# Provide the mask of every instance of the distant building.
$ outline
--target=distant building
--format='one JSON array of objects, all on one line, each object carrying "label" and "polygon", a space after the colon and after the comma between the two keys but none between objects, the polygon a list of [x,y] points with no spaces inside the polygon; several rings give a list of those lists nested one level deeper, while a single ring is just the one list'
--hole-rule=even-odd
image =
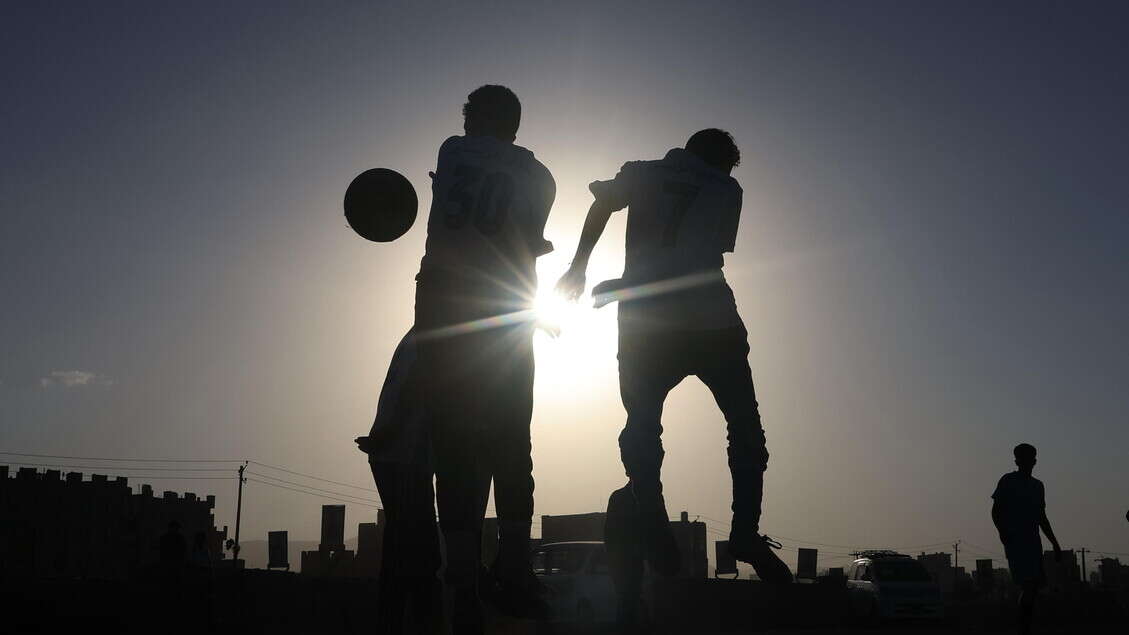
[{"label": "distant building", "polygon": [[603,541],[606,512],[592,512],[594,513],[560,515],[554,516],[542,515],[541,522],[542,544],[548,544],[558,542],[581,541]]},{"label": "distant building", "polygon": [[344,527],[345,505],[322,505],[322,533],[317,551],[302,551],[301,556],[301,575],[320,577],[353,577],[355,573],[355,553],[344,548]]},{"label": "distant building", "polygon": [[382,565],[383,539],[386,533],[387,519],[383,509],[377,510],[377,522],[362,522],[357,525],[357,551],[346,549],[344,543],[344,505],[323,505],[322,534],[317,551],[301,551],[301,574],[307,576],[349,578],[374,578],[378,576]]},{"label": "distant building", "polygon": [[0,579],[73,578],[116,580],[129,578],[159,561],[159,538],[167,532],[171,521],[177,521],[189,549],[197,532],[203,532],[209,552],[215,560],[222,559],[226,530],[216,531],[212,511],[216,498],[210,495],[202,499],[190,492],[181,496],[170,490],[155,498],[151,485],[141,485],[137,494],[129,487],[127,478],[94,474],[86,481],[80,472],[69,472],[64,477],[58,469],[41,472],[31,467],[20,468],[12,479],[7,465],[0,467]]},{"label": "distant building", "polygon": [[975,593],[975,589],[973,577],[968,573],[964,567],[954,567],[953,572],[953,592],[965,596],[970,596]]},{"label": "distant building", "polygon": [[995,577],[993,571],[993,561],[990,559],[977,559],[974,578],[978,591],[984,595],[988,595],[992,593],[995,587]]},{"label": "distant building", "polygon": [[728,540],[717,540],[715,543],[715,568],[714,573],[715,577],[722,575],[738,574],[737,563],[735,557],[730,553]]},{"label": "distant building", "polygon": [[706,530],[706,523],[698,521],[689,521],[687,511],[681,511],[680,520],[671,522],[671,527],[680,550],[682,558],[682,568],[678,577],[697,578],[709,578]]},{"label": "distant building", "polygon": [[318,550],[331,552],[344,550],[345,505],[322,505],[321,539]]},{"label": "distant building", "polygon": [[796,578],[805,579],[815,579],[817,568],[818,550],[807,548],[799,548],[798,553]]},{"label": "distant building", "polygon": [[994,583],[996,588],[1005,590],[1010,588],[1012,585],[1012,579],[1010,569],[1005,567],[1003,568],[995,568],[993,571]]},{"label": "distant building", "polygon": [[1060,592],[1073,590],[1081,584],[1081,573],[1076,552],[1072,550],[1062,550],[1060,560],[1056,562],[1053,551],[1048,550],[1044,552],[1043,558],[1044,562],[1044,569],[1047,581],[1046,588],[1051,592]]},{"label": "distant building", "polygon": [[1099,563],[1098,572],[1100,585],[1105,588],[1110,589],[1129,589],[1129,565],[1123,565],[1118,558],[1100,558]]},{"label": "distant building", "polygon": [[290,567],[288,549],[288,531],[270,531],[268,534],[268,558],[267,569],[277,568],[281,568],[289,571]]},{"label": "distant building", "polygon": [[386,525],[384,510],[378,510],[377,523],[359,523],[358,528],[358,540],[355,566],[356,568],[355,574],[360,577],[376,577],[379,573],[382,560],[382,545],[384,532]]},{"label": "distant building", "polygon": [[928,572],[932,578],[941,588],[945,592],[951,592],[954,588],[956,576],[952,564],[952,554],[944,552],[937,552],[930,554],[925,554],[923,551],[917,558]]}]

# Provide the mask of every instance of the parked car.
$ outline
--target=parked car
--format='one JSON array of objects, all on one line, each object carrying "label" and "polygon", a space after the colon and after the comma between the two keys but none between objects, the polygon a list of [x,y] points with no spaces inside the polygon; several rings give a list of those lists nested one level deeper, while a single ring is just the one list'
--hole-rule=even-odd
[{"label": "parked car", "polygon": [[847,570],[847,583],[851,615],[856,617],[871,620],[914,618],[939,619],[943,617],[943,605],[940,587],[932,578],[921,563],[907,555],[889,551],[862,552]]},{"label": "parked car", "polygon": [[553,543],[540,546],[533,554],[533,569],[549,591],[549,602],[553,610],[555,620],[581,623],[608,622],[615,620],[616,601],[604,543],[597,541],[578,541]]}]

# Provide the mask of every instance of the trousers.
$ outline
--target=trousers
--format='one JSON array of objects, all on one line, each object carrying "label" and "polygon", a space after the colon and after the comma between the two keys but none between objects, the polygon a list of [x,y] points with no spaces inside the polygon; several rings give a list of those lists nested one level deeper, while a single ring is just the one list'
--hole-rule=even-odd
[{"label": "trousers", "polygon": [[734,529],[757,531],[759,527],[763,489],[763,475],[769,456],[748,360],[747,333],[743,325],[711,330],[653,330],[637,328],[621,320],[619,338],[619,369],[621,398],[627,414],[626,424],[619,437],[621,456],[626,471],[638,491],[661,490],[660,470],[665,454],[661,440],[663,404],[668,393],[687,376],[696,375],[709,389],[727,422],[728,462],[732,479]]}]

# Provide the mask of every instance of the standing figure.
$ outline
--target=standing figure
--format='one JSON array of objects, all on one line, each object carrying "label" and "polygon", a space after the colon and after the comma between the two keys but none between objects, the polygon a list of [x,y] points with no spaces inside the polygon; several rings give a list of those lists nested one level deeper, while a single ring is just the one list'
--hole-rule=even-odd
[{"label": "standing figure", "polygon": [[492,478],[499,521],[499,553],[493,569],[501,605],[514,613],[542,614],[546,607],[530,563],[529,535],[533,509],[533,484],[530,436],[534,374],[532,302],[536,291],[536,258],[553,250],[542,234],[555,196],[555,184],[549,171],[526,149],[514,144],[522,110],[515,93],[503,86],[489,85],[473,90],[463,108],[465,136],[452,136],[441,145],[432,186],[433,199],[428,219],[426,249],[417,278],[415,316],[418,381],[414,382],[418,402],[427,404],[435,466],[439,522],[445,539],[447,560],[444,579],[452,594],[452,620],[455,634],[482,632],[478,585],[482,526]]},{"label": "standing figure", "polygon": [[[425,632],[434,626],[439,612],[433,604],[441,560],[438,531],[435,515],[432,459],[424,408],[412,401],[416,352],[413,331],[409,331],[396,348],[381,391],[375,418],[369,436],[355,439],[358,445],[366,454],[384,511],[385,522],[378,589],[377,632],[383,635],[400,635],[407,632]],[[406,621],[406,610],[411,617]]]},{"label": "standing figure", "polygon": [[1034,605],[1039,589],[1045,582],[1042,545],[1039,533],[1040,528],[1051,543],[1056,563],[1061,559],[1061,550],[1045,512],[1045,491],[1043,483],[1031,475],[1037,461],[1035,446],[1021,442],[1013,451],[1017,470],[1002,475],[993,494],[992,518],[1004,548],[1013,581],[1020,587],[1019,608],[1019,634],[1024,635],[1031,632]]},{"label": "standing figure", "polygon": [[625,268],[622,279],[603,282],[592,290],[597,307],[618,300],[620,390],[628,421],[618,439],[636,519],[624,524],[609,517],[627,508],[622,489],[609,502],[608,552],[624,542],[625,528],[634,526],[652,570],[673,575],[681,565],[663,500],[660,473],[664,452],[661,441],[663,404],[668,393],[688,375],[698,376],[711,391],[728,425],[728,457],[733,489],[730,549],[736,558],[751,564],[764,582],[790,582],[793,574],[772,550],[776,543],[759,533],[764,472],[768,455],[748,360],[747,334],[722,271],[724,253],[734,250],[743,190],[730,174],[739,161],[739,152],[729,132],[707,128],[692,135],[684,148],[671,149],[662,160],[627,162],[613,180],[592,182],[590,189],[596,199],[589,210],[572,265],[558,283],[558,290],[573,300],[584,291],[587,262],[612,212],[628,208]]}]

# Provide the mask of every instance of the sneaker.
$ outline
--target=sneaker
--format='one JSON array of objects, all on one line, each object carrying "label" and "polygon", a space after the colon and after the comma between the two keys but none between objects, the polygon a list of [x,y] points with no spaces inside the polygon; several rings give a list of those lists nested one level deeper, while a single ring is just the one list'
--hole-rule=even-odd
[{"label": "sneaker", "polygon": [[729,540],[729,551],[736,559],[752,565],[760,579],[765,582],[775,584],[784,584],[793,582],[793,576],[789,568],[775,553],[773,549],[780,550],[781,544],[766,536],[750,532],[731,533]]}]

